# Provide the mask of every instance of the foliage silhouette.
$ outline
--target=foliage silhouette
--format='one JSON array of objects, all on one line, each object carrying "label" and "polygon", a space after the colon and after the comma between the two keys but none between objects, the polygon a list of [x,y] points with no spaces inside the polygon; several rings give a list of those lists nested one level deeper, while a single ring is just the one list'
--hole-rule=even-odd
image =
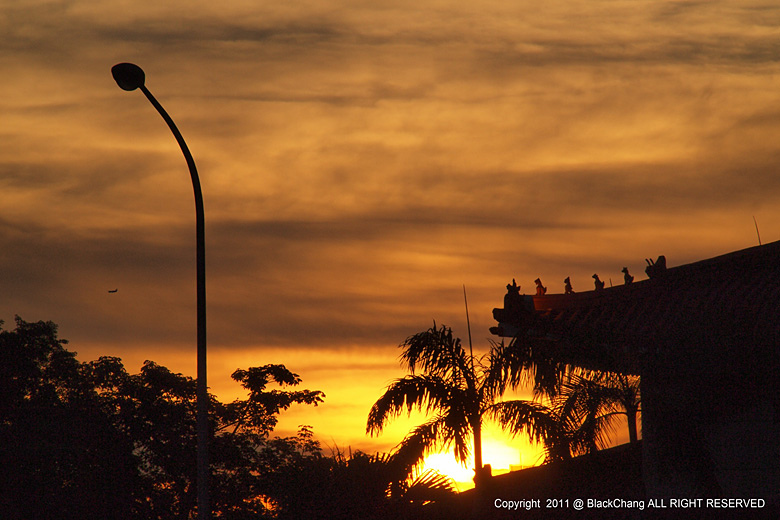
[{"label": "foliage silhouette", "polygon": [[[638,379],[608,373],[584,372],[558,362],[541,349],[534,349],[514,342],[508,347],[492,342],[490,352],[478,358],[467,353],[450,328],[443,326],[437,328],[435,321],[432,328],[409,337],[401,344],[401,361],[410,374],[392,382],[370,410],[367,422],[367,434],[378,434],[388,422],[402,413],[418,410],[434,417],[414,428],[399,445],[398,451],[418,465],[431,450],[453,447],[456,459],[465,463],[473,447],[475,466],[479,467],[481,459],[480,432],[483,420],[492,419],[513,435],[527,434],[531,440],[544,444],[547,462],[567,459],[607,447],[614,428],[614,420],[620,413],[628,415],[631,439],[636,441],[636,415],[639,409]],[[525,384],[533,385],[534,400],[502,400],[504,392]],[[474,484],[481,486],[479,477]]]},{"label": "foliage silhouette", "polygon": [[[0,331],[0,512],[3,519],[55,518],[60,519],[189,519],[196,512],[196,381],[147,360],[138,374],[128,374],[119,358],[107,356],[82,364],[57,336],[57,326],[50,322],[28,323],[17,317],[15,331]],[[413,463],[402,454],[370,455],[357,451],[346,456],[340,452],[325,457],[309,426],[301,426],[296,437],[270,437],[281,412],[296,404],[323,403],[323,392],[295,389],[302,379],[280,364],[238,369],[231,376],[247,390],[247,398],[223,404],[211,395],[211,500],[215,517],[234,520],[255,519],[310,519],[357,518],[377,520],[430,517],[428,503],[454,494],[451,481],[430,473],[410,482],[407,477]]]},{"label": "foliage silhouette", "polygon": [[0,331],[0,508],[3,518],[131,518],[135,500],[132,490],[140,484],[133,457],[131,440],[112,421],[105,398],[92,383],[90,367],[77,362],[75,354],[63,348],[67,341],[57,339],[56,325],[51,322],[27,323],[16,317],[16,331]]},{"label": "foliage silhouette", "polygon": [[[83,364],[63,346],[68,342],[57,338],[57,326],[51,322],[28,323],[17,316],[15,331],[0,331],[0,508],[3,518],[132,518],[159,519],[190,518],[196,506],[196,381],[148,360],[137,375],[128,375],[119,358],[105,357]],[[301,379],[282,365],[267,365],[234,372],[233,376],[248,392],[248,397],[225,405],[211,396],[213,510],[218,517],[237,519],[274,517],[280,512],[270,510],[273,475],[282,467],[319,449],[307,429],[293,439],[268,439],[280,412],[297,403],[316,405],[324,400],[322,392],[306,390],[268,390],[270,383],[287,388],[297,386]]]},{"label": "foliage silhouette", "polygon": [[398,454],[369,454],[359,451],[344,453],[336,448],[332,456],[326,458],[318,450],[296,459],[292,465],[284,465],[275,475],[274,505],[279,506],[278,518],[283,520],[304,519],[355,519],[374,520],[416,518],[430,518],[431,502],[445,500],[455,495],[454,483],[450,479],[434,473],[426,473],[413,480],[408,479],[407,465]]},{"label": "foliage silhouette", "polygon": [[[416,408],[436,415],[411,433],[393,454],[340,453],[325,457],[309,426],[302,426],[296,437],[270,438],[279,414],[294,404],[318,404],[324,401],[322,392],[296,389],[302,379],[279,364],[235,370],[232,378],[247,390],[247,398],[223,404],[211,396],[212,448],[212,499],[215,515],[226,519],[361,518],[369,519],[446,517],[446,504],[453,491],[451,481],[432,473],[408,477],[432,447],[454,444],[461,461],[468,456],[475,430],[485,418],[494,418],[515,433],[525,432],[555,448],[549,453],[577,453],[577,447],[600,444],[581,435],[561,435],[560,418],[567,414],[586,418],[589,414],[606,424],[621,411],[616,403],[630,394],[631,380],[617,393],[606,380],[561,379],[557,387],[569,392],[568,404],[560,393],[558,413],[536,401],[499,401],[513,379],[503,345],[493,344],[489,353],[479,358],[468,355],[448,327],[430,329],[406,339],[402,358],[411,374],[393,383],[373,407],[369,416],[369,431],[377,434],[391,417]],[[3,518],[160,519],[191,518],[196,508],[196,382],[153,362],[146,361],[138,374],[128,374],[119,358],[106,356],[83,364],[57,335],[57,326],[50,322],[27,323],[17,316],[15,331],[0,331],[0,508]]]},{"label": "foliage silhouette", "polygon": [[532,386],[534,395],[534,402],[508,404],[493,411],[493,417],[506,429],[514,435],[525,432],[534,440],[544,444],[547,462],[565,460],[607,447],[614,432],[616,417],[626,415],[630,441],[634,442],[638,439],[637,418],[640,411],[639,377],[577,368],[557,361],[542,344],[520,341],[516,337],[507,348],[498,344],[493,349],[496,363],[502,376],[496,379],[502,393],[506,387]]},{"label": "foliage silhouette", "polygon": [[[601,430],[607,434],[613,430],[615,420],[620,416],[625,416],[629,434],[629,442],[636,442],[638,438],[637,420],[641,410],[640,377],[610,372],[597,371],[586,374],[580,373],[572,374],[563,385],[562,395],[565,399],[568,407],[572,408],[576,414],[583,418],[583,423],[593,422],[596,430]],[[609,441],[608,437],[596,442],[602,447]]]},{"label": "foliage silhouette", "polygon": [[[410,374],[393,382],[371,408],[367,423],[367,433],[377,435],[390,420],[405,411],[409,413],[415,409],[434,416],[427,422],[413,429],[399,446],[399,452],[403,452],[418,465],[433,449],[453,446],[456,459],[463,464],[473,449],[475,465],[478,469],[482,460],[480,436],[483,420],[488,417],[502,418],[510,414],[530,427],[533,434],[540,438],[546,437],[553,427],[549,415],[537,413],[538,403],[520,400],[499,401],[507,385],[503,382],[505,362],[498,357],[503,350],[503,346],[493,344],[489,353],[478,358],[465,352],[460,339],[453,336],[451,329],[443,325],[438,329],[435,322],[432,328],[409,337],[399,346],[403,349],[401,360]],[[475,485],[480,488],[482,478],[475,468]]]}]

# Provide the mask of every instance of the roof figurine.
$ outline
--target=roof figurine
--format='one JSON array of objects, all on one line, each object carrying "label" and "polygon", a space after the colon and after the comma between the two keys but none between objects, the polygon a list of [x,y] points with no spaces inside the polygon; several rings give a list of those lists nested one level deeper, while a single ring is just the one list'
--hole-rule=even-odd
[{"label": "roof figurine", "polygon": [[598,274],[595,274],[591,277],[593,277],[595,285],[595,290],[598,291],[603,290],[605,285],[605,282],[600,280]]},{"label": "roof figurine", "polygon": [[628,268],[627,267],[623,267],[622,271],[624,274],[624,281],[626,285],[627,285],[631,284],[634,280],[634,276],[629,274]]},{"label": "roof figurine", "polygon": [[661,275],[665,272],[667,268],[666,263],[666,259],[664,255],[660,255],[656,261],[654,261],[651,259],[646,259],[647,264],[648,264],[645,270],[649,278],[657,277]]},{"label": "roof figurine", "polygon": [[547,288],[543,286],[542,282],[539,277],[535,280],[536,288],[536,296],[543,296],[546,294]]},{"label": "roof figurine", "polygon": [[507,293],[504,297],[504,308],[511,311],[515,311],[522,307],[522,298],[519,291],[521,287],[517,285],[515,280],[513,277],[512,284],[507,284]]},{"label": "roof figurine", "polygon": [[568,295],[576,293],[574,292],[570,281],[570,277],[568,277],[564,279],[565,289],[565,294]]}]

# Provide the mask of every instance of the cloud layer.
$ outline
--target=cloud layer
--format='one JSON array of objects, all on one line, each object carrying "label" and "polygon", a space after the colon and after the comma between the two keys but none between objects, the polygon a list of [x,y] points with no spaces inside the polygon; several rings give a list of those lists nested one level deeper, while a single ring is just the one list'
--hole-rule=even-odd
[{"label": "cloud layer", "polygon": [[[316,416],[315,430],[334,440],[361,438],[360,424],[388,379],[398,376],[396,344],[436,320],[465,333],[461,285],[467,285],[474,335],[484,348],[493,307],[501,304],[504,284],[513,277],[529,292],[537,275],[556,293],[570,275],[577,291],[588,289],[592,272],[617,280],[624,265],[641,274],[645,258],[665,254],[673,266],[756,244],[754,215],[765,243],[778,238],[780,103],[776,81],[780,67],[780,8],[769,2],[598,1],[539,4],[535,2],[399,2],[383,7],[348,1],[316,1],[261,5],[256,2],[38,1],[0,4],[0,59],[5,79],[0,85],[0,200],[0,284],[4,297],[0,318],[52,319],[83,357],[113,353],[136,365],[148,357],[192,374],[189,355],[194,339],[194,242],[192,193],[186,168],[166,127],[140,93],[119,91],[108,72],[114,62],[133,61],[145,68],[148,86],[176,120],[197,160],[206,200],[208,256],[209,339],[215,373],[210,382],[219,396],[236,392],[228,372],[255,363],[284,362],[330,396]],[[347,413],[351,431],[339,430]],[[371,351],[371,368],[361,365]]]}]

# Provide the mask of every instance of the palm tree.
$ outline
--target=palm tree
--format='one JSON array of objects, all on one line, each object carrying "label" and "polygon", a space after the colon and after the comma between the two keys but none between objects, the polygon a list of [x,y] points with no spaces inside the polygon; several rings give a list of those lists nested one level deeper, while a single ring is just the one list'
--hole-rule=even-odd
[{"label": "palm tree", "polygon": [[[443,325],[437,329],[435,321],[432,328],[408,337],[400,346],[403,350],[401,360],[410,374],[391,383],[384,394],[372,406],[367,423],[367,434],[378,434],[389,421],[404,412],[420,411],[434,415],[431,419],[413,429],[401,443],[397,453],[405,458],[409,469],[420,463],[431,450],[453,446],[458,462],[465,463],[473,448],[475,471],[475,485],[479,488],[483,479],[481,441],[481,428],[484,420],[492,419],[513,435],[527,434],[530,440],[545,445],[546,462],[564,460],[606,447],[614,430],[614,421],[619,414],[627,415],[631,440],[636,440],[636,419],[639,408],[638,378],[605,372],[587,371],[557,362],[546,355],[544,348],[522,349],[516,341],[508,347],[493,342],[489,353],[478,358],[465,351],[459,338],[454,337],[450,328]],[[534,400],[501,400],[506,389],[533,384]]]},{"label": "palm tree", "polygon": [[581,374],[574,374],[564,385],[563,395],[573,408],[588,421],[599,422],[598,426],[605,430],[611,430],[615,419],[622,415],[626,417],[630,442],[636,442],[638,438],[637,418],[641,410],[640,383],[640,378],[636,376],[609,372],[593,372],[588,376]]},{"label": "palm tree", "polygon": [[[620,415],[626,415],[630,441],[634,442],[638,439],[637,420],[640,407],[639,377],[603,371],[585,369],[561,362],[555,354],[556,350],[545,337],[535,338],[517,335],[506,348],[503,344],[494,346],[495,365],[500,365],[501,377],[496,378],[498,384],[514,388],[531,385],[535,402],[542,400],[549,402],[550,406],[540,406],[536,413],[546,414],[556,428],[547,429],[548,438],[539,439],[544,442],[549,461],[567,457],[566,453],[577,455],[606,447],[614,430],[614,420]],[[497,420],[508,430],[517,433],[529,429],[522,414],[506,410]]]},{"label": "palm tree", "polygon": [[541,413],[537,403],[526,401],[498,402],[506,386],[501,381],[503,366],[496,354],[501,347],[495,344],[488,355],[478,358],[466,353],[459,338],[453,337],[452,330],[444,325],[437,329],[435,321],[432,328],[408,337],[400,346],[403,350],[401,360],[410,374],[393,382],[371,408],[367,423],[367,434],[378,434],[391,419],[398,416],[405,410],[409,414],[415,409],[433,415],[431,419],[413,429],[398,448],[418,464],[434,448],[448,448],[453,445],[456,459],[464,464],[473,448],[475,471],[475,486],[479,488],[483,480],[483,466],[481,440],[482,421],[487,416],[501,417],[504,410],[511,410],[514,417],[522,416],[532,435],[542,438],[549,434],[549,417]]},{"label": "palm tree", "polygon": [[630,442],[637,441],[637,415],[640,409],[638,377],[606,372],[593,372],[589,374],[576,372],[571,374],[560,384],[561,390],[548,399],[548,405],[539,401],[525,402],[505,402],[491,409],[491,415],[503,428],[515,436],[525,432],[534,440],[544,445],[546,458],[545,463],[564,460],[605,448],[609,445],[617,417],[624,414],[628,420]]}]

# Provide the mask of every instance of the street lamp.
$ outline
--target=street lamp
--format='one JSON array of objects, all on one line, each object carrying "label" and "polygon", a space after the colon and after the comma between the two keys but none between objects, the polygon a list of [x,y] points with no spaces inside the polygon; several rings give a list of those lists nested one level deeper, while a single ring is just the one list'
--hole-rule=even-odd
[{"label": "street lamp", "polygon": [[209,504],[208,421],[208,403],[207,380],[205,261],[204,207],[202,193],[198,175],[193,158],[180,132],[169,115],[145,86],[145,74],[141,68],[132,63],[120,63],[112,67],[111,72],[119,87],[128,92],[139,88],[164,119],[177,141],[183,153],[188,166],[192,181],[195,199],[196,219],[196,252],[197,318],[197,476],[198,520],[207,520],[212,516]]}]

